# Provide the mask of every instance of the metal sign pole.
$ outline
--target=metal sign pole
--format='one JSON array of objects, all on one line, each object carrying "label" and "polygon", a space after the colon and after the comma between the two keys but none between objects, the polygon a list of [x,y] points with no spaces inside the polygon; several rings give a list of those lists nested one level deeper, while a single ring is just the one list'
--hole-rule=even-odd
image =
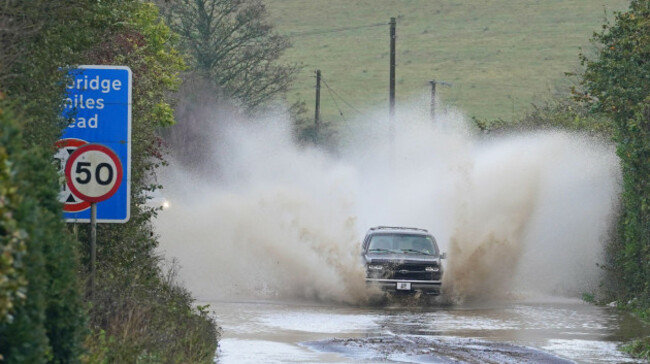
[{"label": "metal sign pole", "polygon": [[95,269],[96,253],[96,247],[97,217],[97,209],[96,202],[91,202],[91,222],[90,245],[90,258],[91,278],[90,276],[91,284],[91,299],[95,300],[94,299],[95,293],[95,275],[96,267]]},{"label": "metal sign pole", "polygon": [[96,276],[96,246],[97,224],[97,203],[109,199],[119,189],[123,174],[123,169],[117,154],[106,146],[98,144],[87,144],[76,149],[68,159],[65,169],[66,183],[72,193],[90,204],[90,291],[91,299],[95,298]]}]

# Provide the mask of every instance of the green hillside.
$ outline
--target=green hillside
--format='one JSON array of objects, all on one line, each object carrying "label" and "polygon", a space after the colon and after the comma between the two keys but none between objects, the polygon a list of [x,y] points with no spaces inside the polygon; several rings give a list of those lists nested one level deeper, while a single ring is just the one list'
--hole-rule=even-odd
[{"label": "green hillside", "polygon": [[439,95],[445,104],[458,107],[468,115],[484,119],[511,119],[527,109],[532,101],[549,94],[563,80],[564,72],[576,71],[579,67],[578,54],[581,48],[591,50],[589,39],[594,31],[598,31],[606,18],[612,19],[612,12],[626,9],[630,3],[626,0],[407,0],[266,0],[273,21],[280,33],[292,36],[293,47],[284,56],[285,61],[302,63],[305,67],[288,96],[291,102],[303,98],[313,116],[315,71],[320,68],[329,87],[350,105],[332,95],[325,86],[322,91],[322,112],[326,121],[341,122],[339,107],[347,120],[369,108],[388,108],[389,24],[390,17],[397,17],[397,63],[396,90],[398,102],[418,100],[426,103],[430,88],[428,81],[433,79],[450,82],[452,87],[438,87]]}]

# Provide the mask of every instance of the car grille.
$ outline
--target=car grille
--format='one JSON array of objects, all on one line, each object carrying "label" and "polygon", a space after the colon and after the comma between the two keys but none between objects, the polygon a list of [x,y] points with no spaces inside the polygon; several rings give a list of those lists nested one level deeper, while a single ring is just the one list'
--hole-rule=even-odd
[{"label": "car grille", "polygon": [[433,265],[429,264],[425,265],[419,264],[393,264],[389,265],[384,265],[384,269],[379,272],[369,272],[368,278],[390,279],[405,280],[440,280],[440,272],[429,272],[425,271],[425,268]]}]

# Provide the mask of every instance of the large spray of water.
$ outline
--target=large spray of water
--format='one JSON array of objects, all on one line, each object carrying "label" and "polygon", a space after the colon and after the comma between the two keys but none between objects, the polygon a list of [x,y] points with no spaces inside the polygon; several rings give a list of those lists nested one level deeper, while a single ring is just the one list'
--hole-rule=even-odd
[{"label": "large spray of water", "polygon": [[456,300],[492,297],[507,294],[577,294],[597,283],[599,271],[595,264],[601,260],[605,236],[612,218],[620,176],[617,159],[611,146],[588,137],[561,132],[537,132],[495,137],[478,136],[459,114],[447,112],[432,122],[419,111],[398,113],[396,133],[391,139],[387,119],[374,114],[350,123],[345,144],[337,157],[315,148],[298,147],[292,140],[289,121],[282,117],[251,121],[220,116],[219,121],[207,120],[204,132],[218,140],[199,164],[201,173],[174,162],[161,176],[171,208],[162,212],[157,221],[163,253],[180,261],[181,277],[196,296],[206,299],[245,297],[294,299],[299,298],[359,302],[368,297],[358,248],[366,228],[377,225],[419,226],[432,231],[447,254],[444,293]]}]

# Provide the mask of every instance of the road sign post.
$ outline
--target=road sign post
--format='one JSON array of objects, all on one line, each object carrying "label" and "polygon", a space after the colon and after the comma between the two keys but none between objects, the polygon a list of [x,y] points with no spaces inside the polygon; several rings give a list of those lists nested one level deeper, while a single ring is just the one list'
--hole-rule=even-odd
[{"label": "road sign post", "polygon": [[118,190],[122,181],[123,169],[117,154],[106,146],[98,144],[86,144],[76,149],[69,158],[65,167],[65,176],[69,190],[83,200],[90,203],[90,221],[91,225],[90,240],[90,275],[91,295],[94,299],[95,285],[96,238],[97,210],[97,203],[111,198]]},{"label": "road sign post", "polygon": [[131,106],[132,74],[130,68],[123,66],[80,66],[69,71],[66,87],[67,94],[64,103],[63,117],[71,121],[64,131],[62,137],[56,144],[58,151],[54,157],[59,163],[61,174],[65,176],[59,198],[64,205],[64,217],[67,222],[79,223],[90,222],[90,289],[93,300],[95,295],[96,247],[97,223],[126,223],[130,217],[130,173],[131,151]]},{"label": "road sign post", "polygon": [[90,284],[91,298],[94,302],[95,294],[95,288],[96,266],[96,247],[97,215],[97,203],[92,201],[91,206],[91,218],[90,249]]}]

